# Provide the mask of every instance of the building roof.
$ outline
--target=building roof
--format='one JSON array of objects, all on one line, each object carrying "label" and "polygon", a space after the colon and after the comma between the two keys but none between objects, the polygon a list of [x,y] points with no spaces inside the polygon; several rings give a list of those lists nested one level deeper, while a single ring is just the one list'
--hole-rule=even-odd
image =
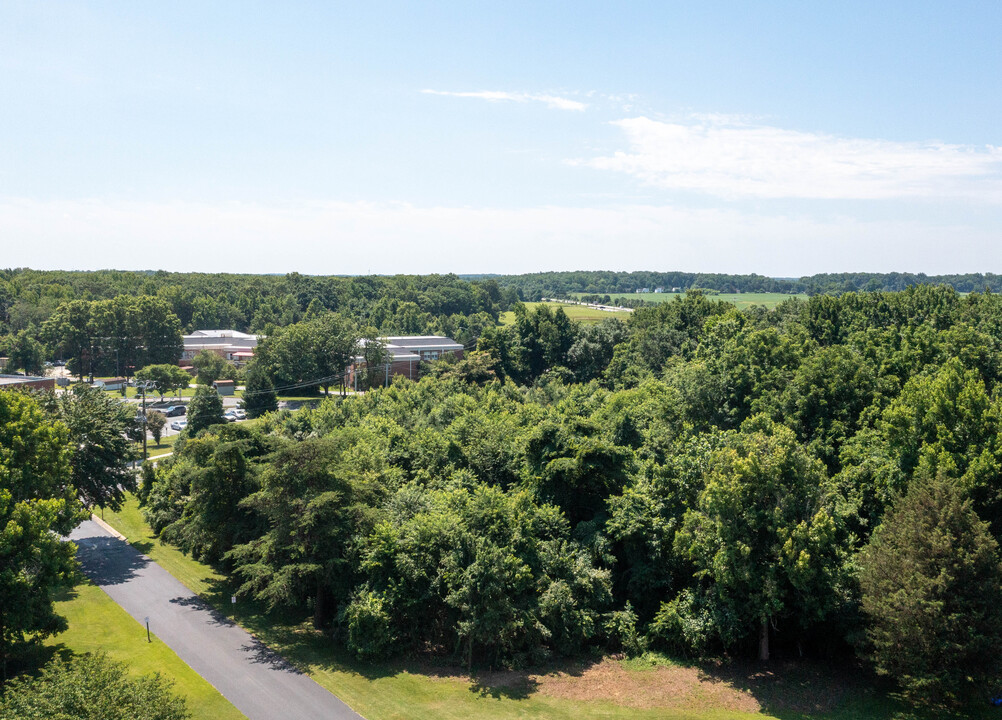
[{"label": "building roof", "polygon": [[[463,350],[464,346],[447,337],[441,336],[389,336],[378,338],[385,343],[385,349],[393,361],[402,361],[421,360],[419,353],[423,351],[431,350],[454,351]],[[366,341],[363,337],[359,344],[364,348]],[[363,360],[363,356],[356,356],[355,360]]]},{"label": "building roof", "polygon": [[0,377],[0,386],[9,385],[15,385],[32,382],[42,381],[52,379],[48,378],[35,376],[13,375],[2,374]]},{"label": "building roof", "polygon": [[[394,361],[413,360],[420,361],[420,356],[396,344],[386,343],[384,346],[385,353]],[[362,338],[359,344],[361,348],[365,348],[366,340]],[[364,360],[364,355],[359,355],[355,356],[355,361]]]},{"label": "building roof", "polygon": [[184,339],[207,338],[233,339],[242,340],[257,340],[257,336],[230,329],[207,329],[205,330],[195,330],[190,334],[184,336]]},{"label": "building roof", "polygon": [[388,344],[385,349],[386,351],[394,361],[409,360],[420,360],[420,356],[405,349],[397,346]]},{"label": "building roof", "polygon": [[382,338],[387,344],[412,349],[445,349],[456,350],[463,349],[463,346],[450,338],[442,336],[389,336]]}]

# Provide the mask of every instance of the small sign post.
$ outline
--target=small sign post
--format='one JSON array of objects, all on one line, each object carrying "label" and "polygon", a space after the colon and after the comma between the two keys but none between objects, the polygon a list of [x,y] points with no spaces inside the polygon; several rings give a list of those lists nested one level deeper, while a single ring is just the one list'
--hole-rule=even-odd
[{"label": "small sign post", "polygon": [[149,625],[150,620],[148,616],[144,618],[144,619],[146,626],[147,635],[148,643],[151,643],[151,641]]}]

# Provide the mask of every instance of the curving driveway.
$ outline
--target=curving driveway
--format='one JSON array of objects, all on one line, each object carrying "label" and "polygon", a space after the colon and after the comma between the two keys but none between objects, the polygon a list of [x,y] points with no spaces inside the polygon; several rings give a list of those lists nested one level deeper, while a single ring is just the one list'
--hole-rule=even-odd
[{"label": "curving driveway", "polygon": [[336,697],[290,665],[234,623],[214,611],[165,570],[93,521],[88,519],[69,536],[78,545],[78,557],[86,575],[141,624],[149,617],[150,629],[184,661],[218,690],[250,720],[363,720],[360,716]]}]

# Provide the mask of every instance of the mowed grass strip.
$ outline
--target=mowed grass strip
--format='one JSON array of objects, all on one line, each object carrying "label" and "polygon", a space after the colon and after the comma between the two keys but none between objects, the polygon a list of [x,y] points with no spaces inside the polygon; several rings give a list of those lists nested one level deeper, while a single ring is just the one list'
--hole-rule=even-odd
[{"label": "mowed grass strip", "polygon": [[672,662],[591,660],[559,664],[535,674],[499,671],[468,675],[452,667],[407,660],[374,664],[359,662],[301,619],[268,612],[260,604],[241,598],[235,606],[229,602],[237,587],[220,573],[154,538],[133,497],[118,513],[107,512],[104,519],[136,546],[223,614],[232,619],[282,655],[369,720],[416,720],[425,718],[505,720],[547,718],[574,720],[763,720],[769,718],[811,720],[892,720],[903,708],[871,687],[824,673],[798,670],[778,673],[772,686],[763,683],[761,669],[757,664],[744,673],[718,673],[681,665],[670,671],[662,667]]},{"label": "mowed grass strip", "polygon": [[[529,302],[524,304],[529,312],[539,305],[546,305],[552,310],[562,308],[569,319],[586,323],[598,323],[607,318],[615,317],[626,321],[631,312],[626,311],[605,311],[590,307],[571,303],[551,302]],[[502,314],[500,318],[502,325],[513,325],[515,321],[514,312],[509,311]]]},{"label": "mowed grass strip", "polygon": [[[772,309],[782,302],[791,298],[805,300],[809,297],[805,294],[792,295],[783,293],[722,293],[714,295],[706,295],[709,299],[729,302],[742,309],[757,305]],[[641,299],[649,303],[667,302],[684,297],[686,293],[620,293],[618,294],[609,294],[613,303],[630,299]],[[576,298],[587,294],[584,293],[572,293]],[[599,293],[604,296],[607,293]]]},{"label": "mowed grass strip", "polygon": [[212,686],[186,664],[167,646],[155,636],[151,635],[152,642],[147,642],[145,628],[130,616],[102,590],[88,581],[84,581],[71,590],[61,594],[57,600],[56,611],[68,620],[68,630],[47,640],[45,645],[58,653],[69,652],[75,654],[104,652],[113,660],[126,664],[131,673],[138,676],[157,672],[174,681],[174,691],[186,698],[194,720],[246,720],[244,716]]}]

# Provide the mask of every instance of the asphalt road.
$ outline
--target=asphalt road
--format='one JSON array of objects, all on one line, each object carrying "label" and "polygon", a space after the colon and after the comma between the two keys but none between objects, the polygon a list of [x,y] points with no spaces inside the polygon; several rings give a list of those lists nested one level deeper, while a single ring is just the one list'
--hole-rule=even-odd
[{"label": "asphalt road", "polygon": [[87,520],[69,536],[78,546],[78,557],[87,576],[141,624],[149,617],[150,629],[184,661],[218,690],[250,720],[362,720],[360,716],[329,692],[298,671],[231,621],[215,612],[166,571],[127,543],[113,536],[95,522]]}]

